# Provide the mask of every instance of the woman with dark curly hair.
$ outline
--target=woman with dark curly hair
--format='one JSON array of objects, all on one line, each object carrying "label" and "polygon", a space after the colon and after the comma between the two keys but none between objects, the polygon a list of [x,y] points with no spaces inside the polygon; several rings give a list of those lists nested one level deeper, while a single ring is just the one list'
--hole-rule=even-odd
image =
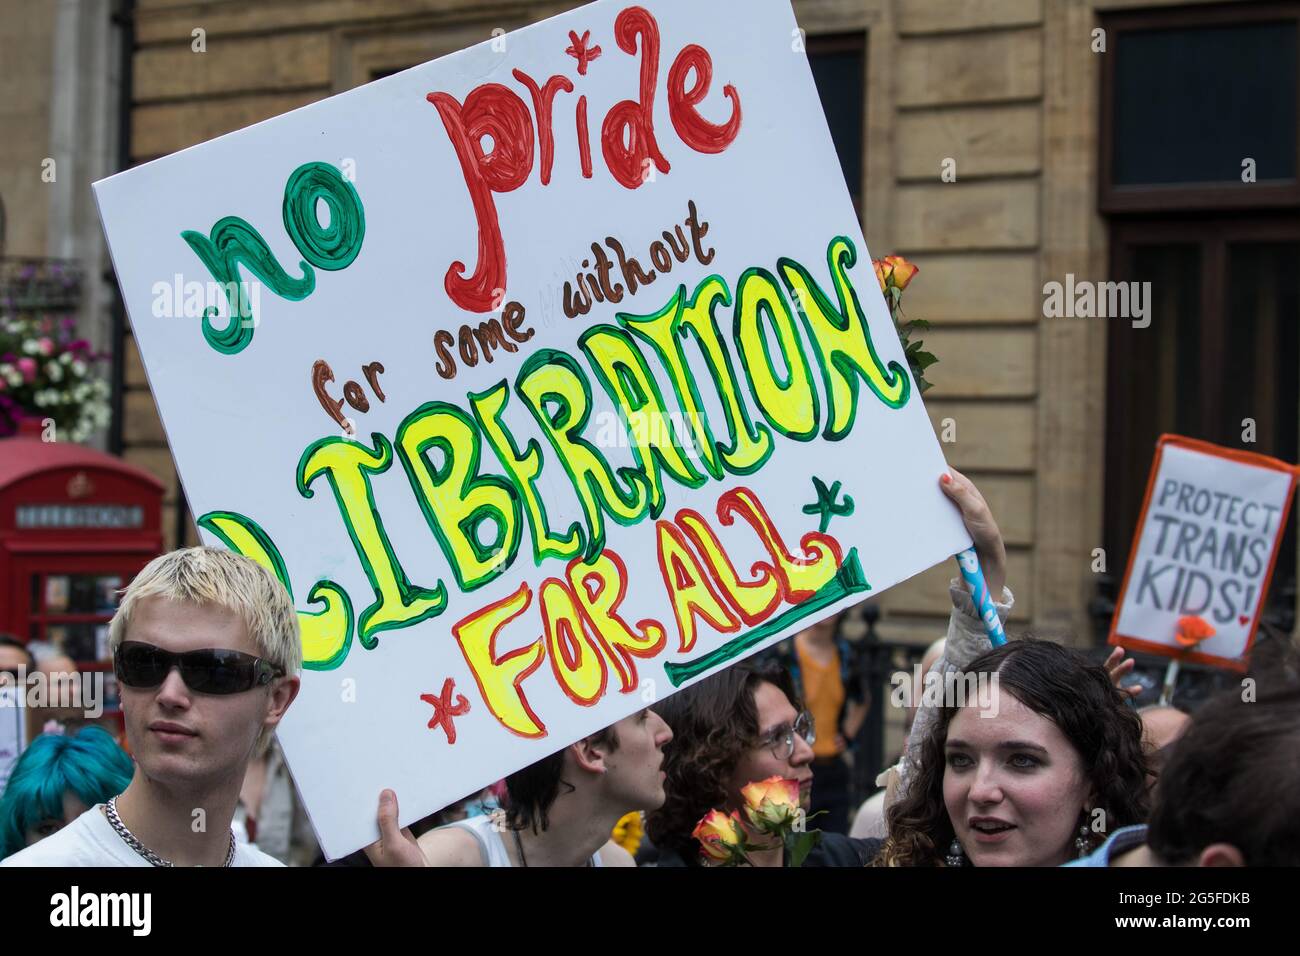
[{"label": "woman with dark curly hair", "polygon": [[[799,781],[802,807],[808,809],[813,783],[812,718],[802,711],[790,674],[779,666],[746,661],[715,674],[655,705],[655,710],[673,729],[673,743],[665,750],[665,803],[647,816],[647,833],[659,851],[660,866],[688,866],[698,864],[700,845],[691,834],[696,825],[712,808],[739,809],[744,803],[739,791],[749,783],[776,776]],[[823,833],[821,842],[804,862],[805,866],[864,866],[879,847],[879,840],[853,840],[840,834]],[[784,852],[778,847],[750,854],[751,863],[761,866],[782,866]]]},{"label": "woman with dark curly hair", "polygon": [[[887,786],[889,837],[875,865],[1056,865],[1092,849],[1117,828],[1143,820],[1148,809],[1140,719],[1126,704],[1127,693],[1118,687],[1132,665],[1119,654],[1097,667],[1077,652],[1044,641],[1022,640],[993,649],[967,588],[956,578],[949,587],[953,605],[943,655],[925,681],[942,683],[942,704],[929,706],[932,694],[917,687],[913,696],[921,702],[902,761],[880,778]],[[1006,583],[1006,548],[989,506],[972,482],[953,468],[940,477],[941,489],[961,511],[1004,625],[1015,601]]]},{"label": "woman with dark curly hair", "polygon": [[961,670],[964,686],[982,688],[977,700],[947,700],[920,746],[916,767],[906,791],[887,811],[890,836],[875,865],[1055,866],[1091,852],[1114,830],[1145,821],[1148,812],[1147,767],[1141,744],[1141,722],[1105,667],[1090,663],[1081,653],[1044,640],[1016,640],[983,654]]}]

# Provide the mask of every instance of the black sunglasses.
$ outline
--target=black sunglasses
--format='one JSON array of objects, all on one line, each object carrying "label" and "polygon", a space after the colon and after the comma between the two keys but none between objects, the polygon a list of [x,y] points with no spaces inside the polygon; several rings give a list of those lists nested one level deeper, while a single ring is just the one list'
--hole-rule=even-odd
[{"label": "black sunglasses", "polygon": [[123,685],[138,689],[149,689],[159,686],[174,667],[179,669],[183,681],[190,690],[203,694],[224,695],[244,692],[256,686],[265,686],[285,672],[267,660],[233,650],[221,649],[202,649],[181,653],[172,653],[145,642],[123,641],[114,654],[114,672]]}]

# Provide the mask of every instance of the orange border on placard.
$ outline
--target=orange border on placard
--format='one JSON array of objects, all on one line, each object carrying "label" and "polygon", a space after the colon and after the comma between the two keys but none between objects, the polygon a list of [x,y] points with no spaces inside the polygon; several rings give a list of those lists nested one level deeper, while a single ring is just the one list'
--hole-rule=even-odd
[{"label": "orange border on placard", "polygon": [[[1107,643],[1153,654],[1245,672],[1264,605],[1284,536],[1285,519],[1289,519],[1299,468],[1275,458],[1252,452],[1219,446],[1209,442],[1173,434],[1163,434],[1158,440],[1140,516],[1133,535],[1128,563],[1113,617]],[[1264,578],[1247,642],[1240,658],[1229,658],[1197,652],[1185,652],[1173,645],[1160,644],[1130,635],[1118,634],[1117,628],[1136,557],[1141,534],[1146,525],[1147,514],[1154,484],[1159,471],[1164,449],[1167,444],[1186,448],[1213,456],[1285,473],[1291,477],[1284,507],[1279,517],[1281,522],[1268,568]]]}]

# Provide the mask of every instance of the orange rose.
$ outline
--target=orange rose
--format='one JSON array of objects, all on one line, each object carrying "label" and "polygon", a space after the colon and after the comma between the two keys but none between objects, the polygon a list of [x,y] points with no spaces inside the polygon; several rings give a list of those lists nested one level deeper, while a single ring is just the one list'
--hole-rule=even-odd
[{"label": "orange rose", "polygon": [[1215,628],[1199,616],[1184,616],[1178,620],[1176,632],[1176,641],[1185,648],[1191,648],[1215,634]]},{"label": "orange rose", "polygon": [[729,815],[714,808],[699,821],[691,835],[701,843],[701,855],[709,862],[715,864],[723,864],[745,861],[743,850],[746,843],[745,834],[739,815],[734,811]]},{"label": "orange rose", "polygon": [[885,260],[881,259],[874,259],[872,261],[875,272],[882,291],[883,293],[887,287],[887,281],[892,267],[888,266]]},{"label": "orange rose", "polygon": [[[919,272],[919,268],[901,256],[886,256],[884,261],[889,267],[889,274],[892,278],[894,284],[900,291],[905,289],[915,274]],[[877,269],[877,276],[881,273]]]},{"label": "orange rose", "polygon": [[800,812],[800,790],[798,781],[774,776],[761,781],[752,782],[740,791],[745,801],[744,812],[746,817],[755,828],[764,833],[779,834],[792,826]]}]

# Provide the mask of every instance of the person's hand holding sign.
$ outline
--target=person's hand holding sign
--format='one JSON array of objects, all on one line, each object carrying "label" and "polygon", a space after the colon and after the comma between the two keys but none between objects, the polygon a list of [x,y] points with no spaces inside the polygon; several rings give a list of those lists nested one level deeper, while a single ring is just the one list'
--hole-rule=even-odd
[{"label": "person's hand holding sign", "polygon": [[950,466],[947,473],[940,476],[941,488],[960,510],[964,524],[973,541],[988,588],[995,599],[1000,599],[1006,580],[1006,552],[1003,538],[989,507],[983,496],[969,479]]},{"label": "person's hand holding sign", "polygon": [[380,831],[380,840],[368,846],[363,850],[374,867],[422,867],[427,865],[424,855],[409,828],[398,828],[399,809],[396,794],[391,790],[383,790],[380,795],[377,819]]}]

